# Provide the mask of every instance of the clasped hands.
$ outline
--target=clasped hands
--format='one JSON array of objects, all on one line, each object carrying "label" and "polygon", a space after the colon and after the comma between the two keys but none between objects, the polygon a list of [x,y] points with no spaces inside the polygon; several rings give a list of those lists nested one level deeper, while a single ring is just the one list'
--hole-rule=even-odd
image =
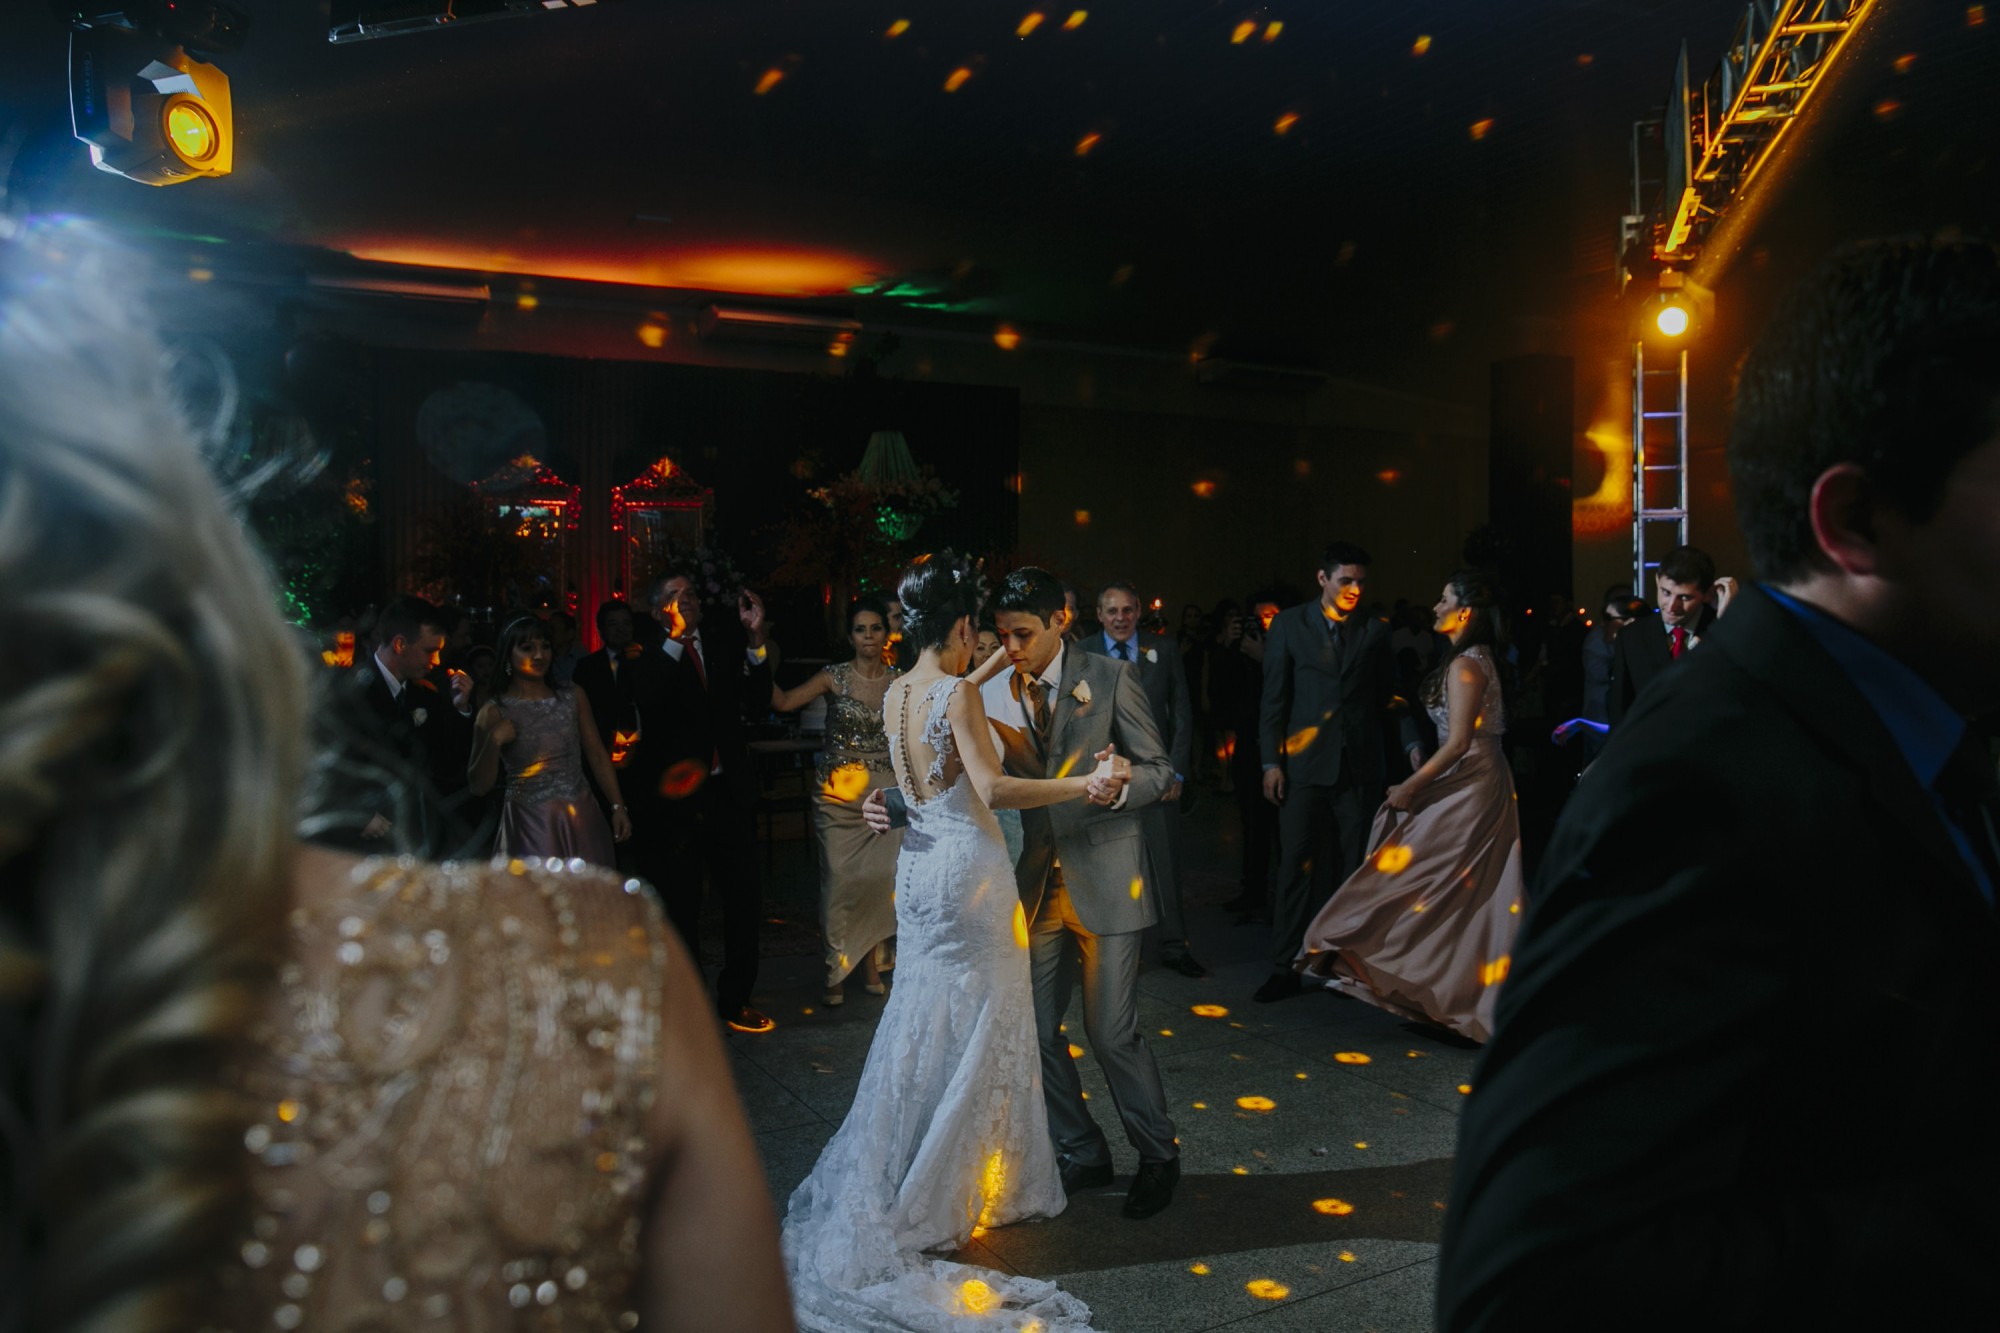
[{"label": "clasped hands", "polygon": [[1131,775],[1130,760],[1116,752],[1115,744],[1107,744],[1106,748],[1095,755],[1096,766],[1086,782],[1086,798],[1092,805],[1110,806],[1116,803]]}]

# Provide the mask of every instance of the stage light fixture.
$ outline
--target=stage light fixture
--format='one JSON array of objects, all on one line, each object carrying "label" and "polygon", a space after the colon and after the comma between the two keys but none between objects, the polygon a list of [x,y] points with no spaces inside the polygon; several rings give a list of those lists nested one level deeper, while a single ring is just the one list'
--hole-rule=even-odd
[{"label": "stage light fixture", "polygon": [[1659,273],[1657,290],[1644,302],[1638,318],[1638,336],[1646,340],[1673,345],[1681,344],[1700,334],[1712,317],[1714,298],[1710,291],[1678,271],[1666,270]]},{"label": "stage light fixture", "polygon": [[1688,331],[1691,321],[1689,313],[1685,307],[1677,303],[1670,302],[1661,306],[1655,314],[1654,323],[1659,332],[1668,337],[1680,337]]},{"label": "stage light fixture", "polygon": [[189,53],[189,49],[232,50],[241,47],[248,21],[240,12],[213,3],[156,1],[117,8],[57,6],[71,25],[70,90],[73,134],[90,148],[92,163],[101,170],[154,186],[225,175],[233,169],[233,120],[229,79],[221,70]]}]

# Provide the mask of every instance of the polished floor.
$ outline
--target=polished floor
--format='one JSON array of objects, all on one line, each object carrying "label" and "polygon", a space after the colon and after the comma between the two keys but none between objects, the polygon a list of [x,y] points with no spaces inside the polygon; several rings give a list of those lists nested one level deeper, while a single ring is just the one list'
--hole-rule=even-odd
[{"label": "polished floor", "polygon": [[[1086,1051],[1078,1063],[1118,1157],[1115,1187],[1077,1195],[1057,1219],[994,1230],[969,1245],[966,1261],[1056,1280],[1092,1305],[1094,1326],[1112,1333],[1242,1328],[1259,1333],[1309,1329],[1409,1333],[1430,1329],[1434,1270],[1459,1109],[1477,1052],[1350,999],[1314,991],[1268,1006],[1249,1000],[1265,973],[1266,928],[1239,925],[1219,904],[1235,892],[1236,822],[1230,800],[1210,792],[1186,822],[1188,918],[1199,956],[1213,974],[1196,981],[1151,965],[1141,977],[1141,1020],[1160,1067],[1183,1149],[1183,1179],[1172,1207],[1150,1220],[1128,1222],[1119,1211],[1136,1158],[1118,1130],[1101,1075]],[[804,845],[779,824],[766,884],[769,924],[757,1002],[779,1025],[769,1035],[729,1037],[734,1067],[779,1209],[850,1107],[881,1003],[853,985],[843,1007],[825,1007],[811,945],[812,875]],[[1075,1045],[1082,1046],[1080,1015],[1072,1013]]]}]

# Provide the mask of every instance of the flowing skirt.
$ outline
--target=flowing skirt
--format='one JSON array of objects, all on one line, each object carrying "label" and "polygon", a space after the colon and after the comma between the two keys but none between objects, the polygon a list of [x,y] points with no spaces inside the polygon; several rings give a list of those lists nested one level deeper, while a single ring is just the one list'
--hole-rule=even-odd
[{"label": "flowing skirt", "polygon": [[866,787],[849,799],[838,799],[823,791],[813,797],[814,824],[820,847],[820,920],[824,941],[827,988],[836,987],[878,945],[896,933],[895,884],[897,858],[902,839],[900,830],[878,836],[866,826],[861,813],[863,803],[874,790],[894,782],[890,775],[868,771]]},{"label": "flowing skirt", "polygon": [[576,859],[613,870],[617,868],[614,838],[595,799],[588,790],[577,795],[530,803],[518,802],[510,797],[503,804],[494,849],[499,855],[526,860],[549,858]]},{"label": "flowing skirt", "polygon": [[1489,1038],[1499,986],[1509,968],[1524,892],[1518,817],[1512,780],[1497,738],[1479,738],[1465,757],[1417,797],[1408,813],[1383,808],[1376,818],[1362,867],[1337,890],[1307,929],[1297,969],[1327,979],[1330,987],[1411,1018],[1438,1024],[1480,1043]]}]

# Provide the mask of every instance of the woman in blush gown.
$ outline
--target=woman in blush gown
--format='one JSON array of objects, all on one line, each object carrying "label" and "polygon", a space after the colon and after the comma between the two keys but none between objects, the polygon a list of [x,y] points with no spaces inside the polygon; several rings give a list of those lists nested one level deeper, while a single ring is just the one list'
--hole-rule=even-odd
[{"label": "woman in blush gown", "polygon": [[853,660],[827,666],[790,691],[773,688],[772,710],[791,713],[822,695],[828,699],[826,734],[816,770],[819,788],[813,799],[813,820],[820,851],[820,914],[826,974],[824,1000],[830,1007],[845,1003],[844,981],[858,970],[867,994],[883,995],[884,944],[895,932],[894,880],[901,833],[876,837],[863,822],[860,807],[870,793],[893,779],[882,714],[884,692],[899,673],[884,662],[888,638],[888,608],[878,597],[864,597],[854,602],[847,615]]},{"label": "woman in blush gown", "polygon": [[973,652],[974,578],[941,562],[922,563],[902,581],[906,646],[921,650],[913,669],[889,689],[884,711],[896,773],[910,812],[897,873],[898,983],[885,1006],[848,1116],[790,1201],[782,1236],[800,1328],[818,1333],[942,1333],[969,1327],[1073,1333],[1088,1329],[1089,1309],[1053,1284],[931,1257],[956,1251],[980,1228],[1058,1214],[1067,1203],[1047,1126],[1030,983],[1028,938],[1012,867],[992,807],[1034,808],[1083,797],[1115,799],[1109,759],[1090,777],[1024,781],[1001,773],[976,682],[959,679]]},{"label": "woman in blush gown", "polygon": [[[494,853],[516,859],[576,859],[612,869],[616,866],[615,842],[628,838],[632,831],[615,770],[606,754],[583,693],[570,686],[552,686],[546,678],[553,654],[546,626],[535,616],[523,615],[507,623],[499,637],[496,695],[481,708],[475,720],[473,748],[468,762],[469,790],[482,797],[494,787],[504,765],[507,782]],[[611,824],[608,828],[585,778],[585,763],[611,804]]]},{"label": "woman in blush gown", "polygon": [[1440,747],[1404,782],[1388,791],[1361,868],[1338,889],[1309,927],[1296,966],[1336,989],[1407,1017],[1438,1025],[1480,1043],[1489,1037],[1500,983],[1507,971],[1523,898],[1522,860],[1513,782],[1501,745],[1506,720],[1494,654],[1501,632],[1495,588],[1485,575],[1461,571],[1448,582],[1435,609],[1437,628],[1451,640],[1451,650],[1426,679],[1421,697],[1441,738]]}]

